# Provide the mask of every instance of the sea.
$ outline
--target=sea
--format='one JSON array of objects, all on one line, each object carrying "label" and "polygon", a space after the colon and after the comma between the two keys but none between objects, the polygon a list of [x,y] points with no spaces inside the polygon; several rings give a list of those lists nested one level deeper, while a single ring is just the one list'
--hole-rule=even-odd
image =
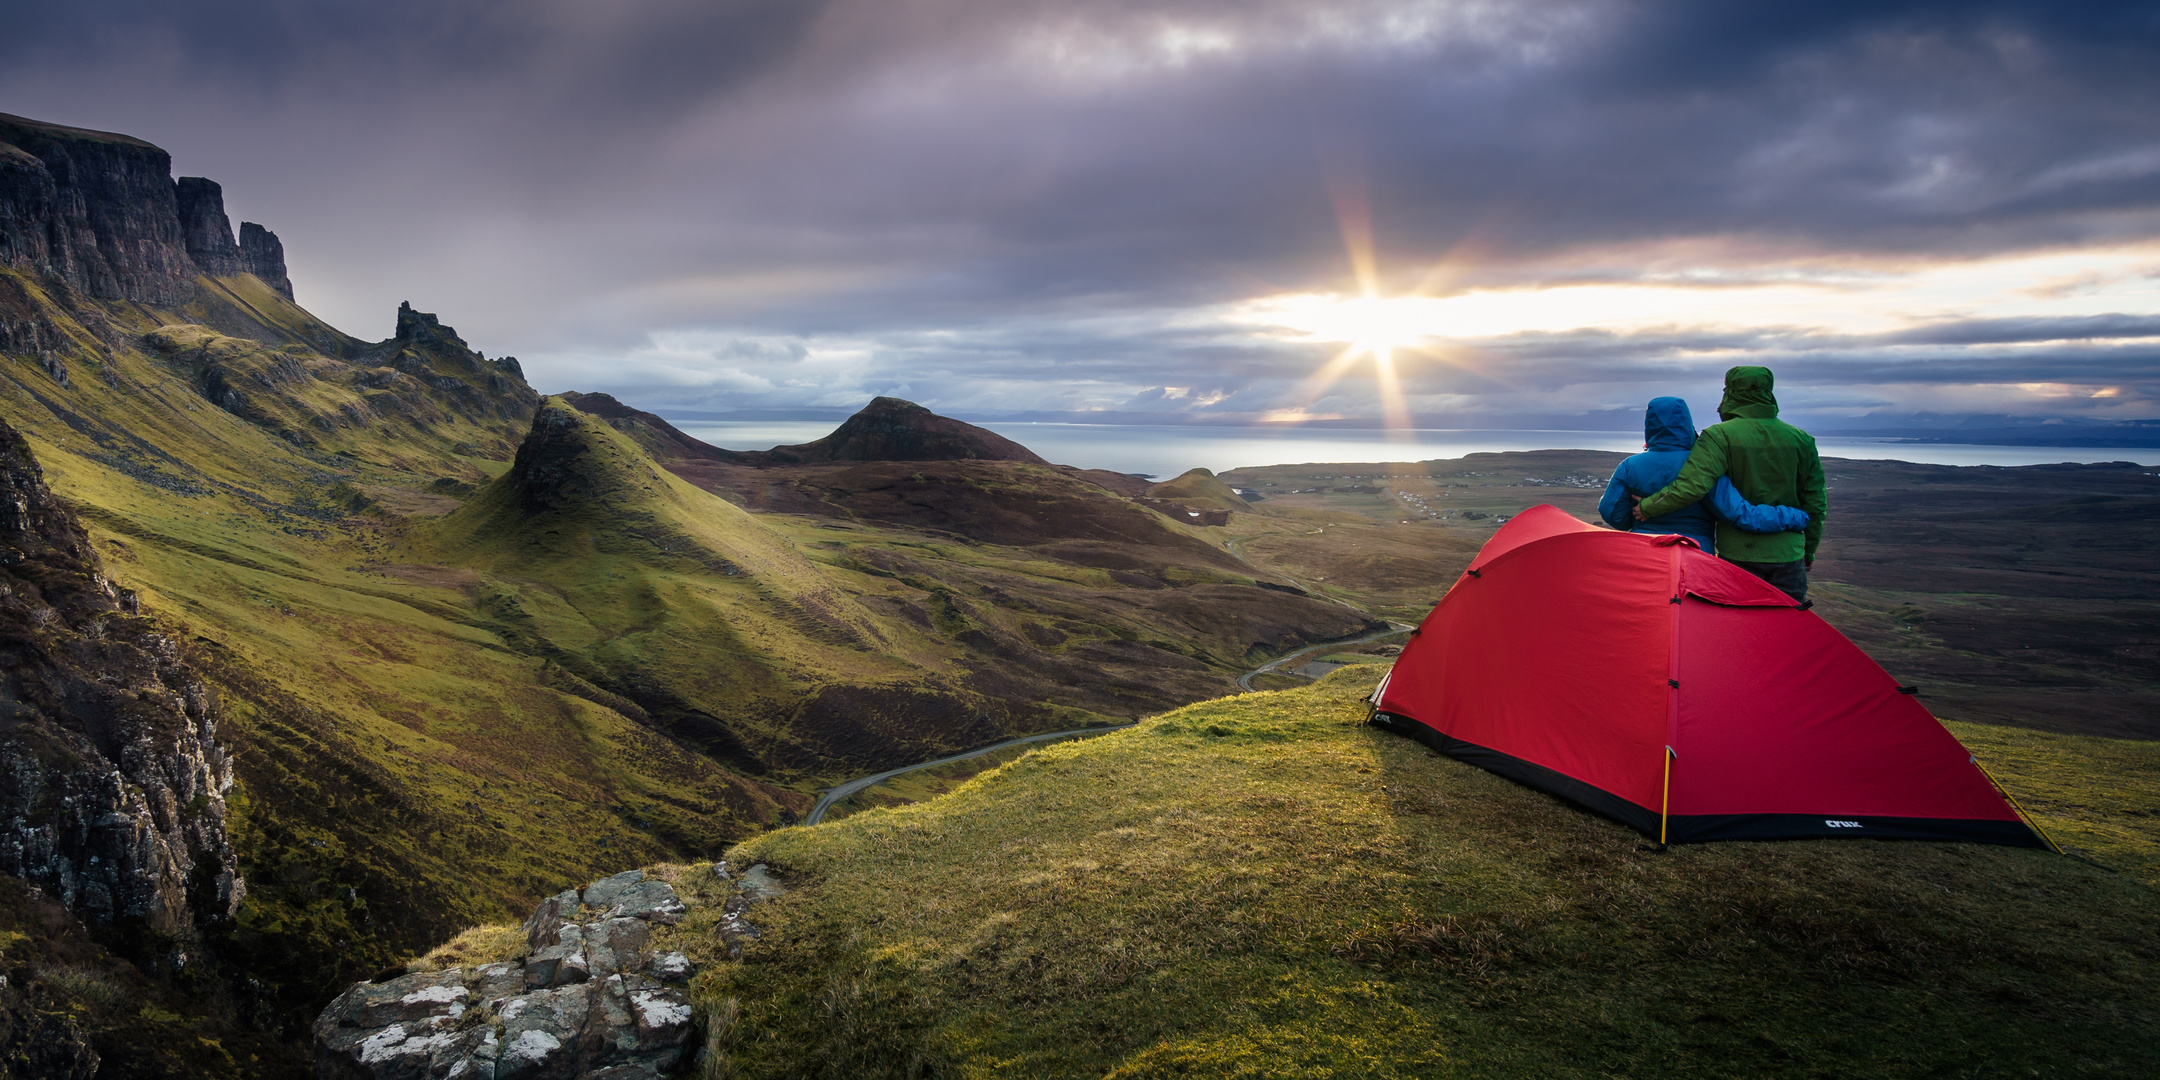
[{"label": "sea", "polygon": [[[1101,425],[1069,423],[992,423],[978,424],[1023,445],[1051,462],[1166,479],[1198,466],[1220,473],[1239,467],[1317,463],[1405,462],[1460,457],[1470,453],[1553,449],[1584,449],[1634,453],[1642,448],[1641,434],[1628,432],[1519,429],[1416,429],[1405,431],[1277,427]],[[2060,448],[1901,442],[1894,439],[1818,436],[1818,446],[1825,457],[1894,460],[1930,464],[2011,466],[2071,462],[2131,461],[2143,465],[2160,465],[2160,448]],[[711,445],[734,450],[760,450],[812,441],[832,432],[833,421],[675,421],[676,427]]]}]

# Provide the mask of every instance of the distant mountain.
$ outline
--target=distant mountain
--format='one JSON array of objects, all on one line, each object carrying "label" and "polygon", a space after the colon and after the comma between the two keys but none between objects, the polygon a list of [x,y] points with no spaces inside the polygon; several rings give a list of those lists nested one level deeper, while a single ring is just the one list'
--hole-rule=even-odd
[{"label": "distant mountain", "polygon": [[648,449],[657,458],[719,461],[754,465],[881,461],[942,461],[965,460],[1008,461],[1045,464],[1043,459],[1019,444],[980,427],[937,414],[914,402],[880,396],[842,422],[831,434],[809,443],[777,447],[764,451],[735,451],[712,447],[680,431],[659,415],[629,407],[606,393],[571,393],[562,394],[564,400],[580,411],[601,417]]},{"label": "distant mountain", "polygon": [[895,398],[878,397],[824,438],[810,443],[776,447],[767,453],[770,461],[786,464],[846,461],[941,461],[964,460],[1007,461],[1045,464],[1043,459],[1019,444],[980,427],[939,415],[918,404]]},{"label": "distant mountain", "polygon": [[577,410],[600,418],[635,441],[656,459],[665,460],[682,458],[751,463],[758,460],[758,455],[727,450],[711,446],[684,433],[656,414],[631,407],[604,393],[565,392],[559,397]]}]

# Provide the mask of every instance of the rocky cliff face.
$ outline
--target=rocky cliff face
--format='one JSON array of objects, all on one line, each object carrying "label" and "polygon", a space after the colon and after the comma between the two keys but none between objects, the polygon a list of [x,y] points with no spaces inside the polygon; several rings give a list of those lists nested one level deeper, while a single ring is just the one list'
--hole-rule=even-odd
[{"label": "rocky cliff face", "polygon": [[50,493],[24,439],[0,423],[0,871],[36,884],[92,925],[128,921],[151,931],[167,945],[151,962],[184,968],[199,930],[233,916],[244,890],[225,831],[225,797],[232,784],[231,764],[215,739],[216,707],[174,640],[137,612],[133,596],[111,586],[73,513]]},{"label": "rocky cliff face", "polygon": [[276,234],[253,222],[243,222],[240,228],[239,243],[242,270],[253,274],[289,300],[294,299],[293,289],[287,273],[283,247]]},{"label": "rocky cliff face", "polygon": [[221,185],[202,177],[181,177],[175,183],[177,212],[186,249],[193,262],[205,273],[218,276],[242,273],[242,261],[230,222],[224,211]]},{"label": "rocky cliff face", "polygon": [[519,509],[530,516],[565,509],[594,498],[600,491],[600,481],[584,464],[591,451],[575,415],[562,408],[542,408],[537,411],[530,433],[518,448],[509,474],[512,487],[518,494]]},{"label": "rocky cliff face", "polygon": [[60,280],[91,297],[157,304],[182,301],[190,292],[197,272],[182,239],[169,155],[151,144],[126,136],[55,126],[0,113],[0,200],[0,263]]},{"label": "rocky cliff face", "polygon": [[256,225],[253,246],[235,242],[218,184],[202,178],[171,179],[169,154],[153,145],[128,136],[64,127],[0,113],[0,265],[56,280],[92,298],[162,305],[186,302],[193,294],[196,276],[253,273],[291,297],[280,246],[274,235]]}]

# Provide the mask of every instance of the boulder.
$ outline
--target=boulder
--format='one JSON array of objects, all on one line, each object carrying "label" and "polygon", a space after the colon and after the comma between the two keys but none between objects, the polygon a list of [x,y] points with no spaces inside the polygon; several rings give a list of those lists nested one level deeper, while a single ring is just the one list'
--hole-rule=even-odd
[{"label": "boulder", "polygon": [[628,971],[635,971],[648,962],[645,952],[651,936],[648,921],[633,917],[613,917],[592,925],[588,937],[587,952],[594,977],[605,977]]},{"label": "boulder", "polygon": [[566,890],[543,901],[523,925],[528,944],[535,951],[557,943],[559,930],[576,912],[580,902],[577,890]]},{"label": "boulder", "polygon": [[475,1025],[462,1024],[475,1000],[459,970],[402,976],[382,983],[358,984],[336,999],[315,1022],[319,1077],[370,1077],[379,1080],[421,1080],[440,1073],[436,1067],[473,1054],[482,1038]]},{"label": "boulder", "polygon": [[318,1080],[659,1080],[680,1062],[690,1037],[692,1011],[682,988],[695,969],[683,952],[650,953],[651,924],[678,922],[686,908],[669,884],[632,870],[543,900],[523,926],[532,951],[524,960],[417,974],[351,986],[325,1009],[314,1026]]},{"label": "boulder", "polygon": [[679,922],[686,909],[671,887],[657,880],[637,883],[617,893],[608,913],[612,916],[659,922],[672,925]]}]

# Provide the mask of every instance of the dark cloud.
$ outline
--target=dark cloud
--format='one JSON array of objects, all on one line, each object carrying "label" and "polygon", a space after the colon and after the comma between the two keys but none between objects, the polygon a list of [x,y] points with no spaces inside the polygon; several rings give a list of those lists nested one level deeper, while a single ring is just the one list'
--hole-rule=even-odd
[{"label": "dark cloud", "polygon": [[[1224,304],[1271,292],[1349,287],[1339,203],[1368,217],[1390,286],[1405,288],[1453,253],[1455,287],[1654,276],[1689,258],[1772,275],[1799,261],[1888,267],[2049,247],[2154,241],[2160,228],[2160,10],[2150,3],[1838,2],[1795,4],[1562,0],[1500,4],[1414,0],[1093,0],[809,0],[285,3],[9,2],[0,20],[0,109],[142,135],[174,151],[179,169],[221,179],[237,216],[264,221],[284,237],[302,300],[359,333],[383,333],[400,298],[436,309],[490,352],[517,352],[547,388],[595,387],[685,407],[809,403],[890,388],[990,409],[1038,397],[1089,406],[1224,412],[1276,408],[1331,347],[1254,337],[1203,317]],[[1486,366],[1435,366],[1408,388],[1451,409],[1508,408],[1541,392],[1557,407],[1603,408],[1657,379],[1704,378],[1696,349],[1741,349],[1794,366],[1794,377],[1886,386],[2107,381],[2130,386],[2109,408],[2156,387],[2130,338],[2154,332],[2147,313],[1996,318],[1983,311],[1871,339],[1801,331],[1521,336],[1481,345]],[[1332,406],[1371,411],[1370,385],[1350,384]]]}]

